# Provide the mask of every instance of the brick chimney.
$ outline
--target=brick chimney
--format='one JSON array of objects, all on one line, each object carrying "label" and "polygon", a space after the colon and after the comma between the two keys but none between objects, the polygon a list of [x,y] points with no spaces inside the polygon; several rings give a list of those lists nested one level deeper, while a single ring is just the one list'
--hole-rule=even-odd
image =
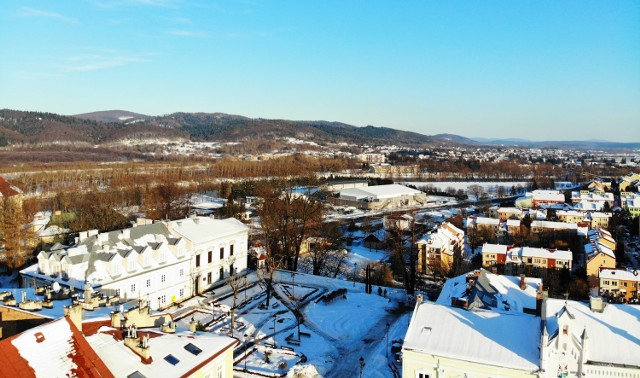
[{"label": "brick chimney", "polygon": [[526,275],[522,274],[520,276],[520,288],[521,290],[525,290],[527,286],[525,280],[525,276]]}]

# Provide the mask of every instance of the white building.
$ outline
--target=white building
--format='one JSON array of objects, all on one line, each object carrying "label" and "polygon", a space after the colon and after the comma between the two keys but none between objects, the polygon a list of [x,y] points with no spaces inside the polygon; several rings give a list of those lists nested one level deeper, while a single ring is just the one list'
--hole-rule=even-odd
[{"label": "white building", "polygon": [[591,298],[591,304],[554,299],[545,300],[543,308],[543,318],[541,366],[543,376],[555,377],[564,372],[570,376],[603,377],[623,377],[640,378],[640,307],[628,305],[612,305],[603,303],[600,298]]},{"label": "white building", "polygon": [[29,287],[57,282],[61,285],[84,291],[87,284],[95,291],[101,291],[127,299],[142,299],[149,302],[152,308],[159,308],[190,297],[209,288],[217,282],[235,272],[246,271],[248,228],[234,218],[222,220],[199,217],[184,220],[146,224],[128,229],[102,233],[94,231],[81,232],[76,245],[68,247],[57,244],[47,251],[40,252],[37,257],[38,263],[21,271],[22,286]]}]

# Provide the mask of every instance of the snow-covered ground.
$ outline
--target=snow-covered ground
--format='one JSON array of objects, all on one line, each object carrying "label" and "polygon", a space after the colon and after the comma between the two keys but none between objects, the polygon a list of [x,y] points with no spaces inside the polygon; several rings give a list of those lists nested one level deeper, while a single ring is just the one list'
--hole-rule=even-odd
[{"label": "snow-covered ground", "polygon": [[[293,276],[289,271],[278,271],[274,276],[274,291],[266,307],[266,285],[253,273],[247,276],[248,283],[245,290],[240,290],[236,298],[235,325],[233,335],[247,345],[246,356],[243,346],[236,351],[234,373],[238,377],[276,376],[303,372],[309,377],[331,377],[356,376],[360,373],[359,357],[366,361],[363,377],[389,377],[393,374],[388,364],[386,342],[390,349],[393,340],[403,338],[407,328],[410,311],[400,312],[394,310],[408,299],[403,289],[387,288],[387,297],[378,295],[376,286],[371,294],[365,294],[365,284],[298,273]],[[199,322],[209,332],[230,334],[231,324],[229,313],[233,304],[233,296],[230,287],[226,285],[205,296],[199,296],[170,309],[179,327],[187,327],[192,319]],[[340,289],[345,292],[326,304],[321,300],[322,296]],[[300,308],[301,317],[300,336],[298,333],[294,308]],[[375,260],[378,255],[368,255],[366,259]],[[388,350],[389,361],[393,360],[392,352]],[[387,338],[387,324],[390,324]]]}]

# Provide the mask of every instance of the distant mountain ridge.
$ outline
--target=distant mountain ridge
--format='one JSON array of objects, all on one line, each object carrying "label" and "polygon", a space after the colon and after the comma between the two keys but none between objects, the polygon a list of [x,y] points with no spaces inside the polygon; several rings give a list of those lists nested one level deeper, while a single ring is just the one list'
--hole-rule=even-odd
[{"label": "distant mountain ridge", "polygon": [[529,147],[570,148],[640,148],[640,143],[619,143],[603,141],[564,141],[535,142],[522,139],[508,139],[468,138],[457,135],[444,133],[431,136],[413,132],[374,126],[358,127],[340,122],[318,121],[300,121],[254,118],[222,113],[194,113],[180,112],[159,116],[152,116],[121,110],[110,110],[67,116],[51,113],[1,109],[0,114],[0,145],[23,143],[84,142],[95,145],[129,139],[157,139],[231,142],[261,138],[271,139],[293,138],[320,143],[348,143],[374,145],[396,145],[409,147],[471,145],[503,145]]},{"label": "distant mountain ridge", "polygon": [[431,145],[448,145],[452,142],[417,133],[373,126],[359,127],[337,122],[258,119],[220,113],[190,113],[180,112],[159,116],[147,116],[137,113],[119,110],[114,110],[81,114],[74,116],[66,116],[50,113],[17,111],[4,109],[0,111],[0,137],[9,143],[36,143],[58,141],[78,141],[96,144],[134,138],[170,138],[206,141],[237,141],[245,139],[266,138],[294,138],[321,143],[332,143],[341,142],[378,145],[393,144],[410,146]]}]

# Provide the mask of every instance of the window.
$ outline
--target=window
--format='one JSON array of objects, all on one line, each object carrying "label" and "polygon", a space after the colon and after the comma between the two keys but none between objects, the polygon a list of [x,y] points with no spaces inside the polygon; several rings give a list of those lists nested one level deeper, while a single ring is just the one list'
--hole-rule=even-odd
[{"label": "window", "polygon": [[116,296],[120,296],[120,289],[116,289],[115,292],[115,294]]},{"label": "window", "polygon": [[162,304],[166,303],[166,295],[162,295],[161,297],[160,295],[160,303]]},{"label": "window", "polygon": [[224,259],[224,247],[221,247],[220,250],[220,259]]},{"label": "window", "polygon": [[136,286],[135,284],[131,284],[131,292],[134,293],[136,292]]},{"label": "window", "polygon": [[166,275],[162,274],[164,275],[161,275],[161,283],[164,283],[166,280]]},{"label": "window", "polygon": [[195,355],[199,355],[202,351],[200,348],[191,343],[188,343],[188,344],[184,346],[184,349]]},{"label": "window", "polygon": [[182,276],[180,277],[184,276],[184,269],[180,269],[179,272],[179,276]]},{"label": "window", "polygon": [[146,286],[148,289],[151,285],[151,281],[152,280],[148,279],[146,281]]},{"label": "window", "polygon": [[417,378],[429,378],[431,377],[427,374],[423,373],[417,373]]},{"label": "window", "polygon": [[170,363],[170,364],[175,366],[176,365],[180,362],[177,358],[170,354],[166,356],[165,355],[164,360],[165,360]]},{"label": "window", "polygon": [[233,256],[234,254],[234,246],[232,243],[230,246],[230,256]]},{"label": "window", "polygon": [[196,260],[195,264],[197,268],[198,267],[200,266],[200,255],[196,255]]},{"label": "window", "polygon": [[207,277],[207,283],[210,284],[211,284],[212,280],[212,272],[208,272]]},{"label": "window", "polygon": [[216,370],[216,378],[223,378],[224,376],[224,368],[222,363],[221,363],[217,365]]},{"label": "window", "polygon": [[220,269],[219,275],[219,279],[223,279],[224,277],[224,269],[222,266]]},{"label": "window", "polygon": [[134,258],[132,257],[130,257],[126,260],[128,260],[128,269],[131,271],[135,269]]},{"label": "window", "polygon": [[211,251],[209,251],[208,254],[208,263],[212,263],[212,256],[213,252]]},{"label": "window", "polygon": [[179,292],[179,296],[182,297],[184,296],[184,289],[180,289]]},{"label": "window", "polygon": [[[116,263],[112,263],[112,267],[113,275],[118,276],[116,275],[120,275],[120,265]],[[57,264],[54,268],[54,273],[55,271],[56,275],[59,273],[60,268]]]}]

